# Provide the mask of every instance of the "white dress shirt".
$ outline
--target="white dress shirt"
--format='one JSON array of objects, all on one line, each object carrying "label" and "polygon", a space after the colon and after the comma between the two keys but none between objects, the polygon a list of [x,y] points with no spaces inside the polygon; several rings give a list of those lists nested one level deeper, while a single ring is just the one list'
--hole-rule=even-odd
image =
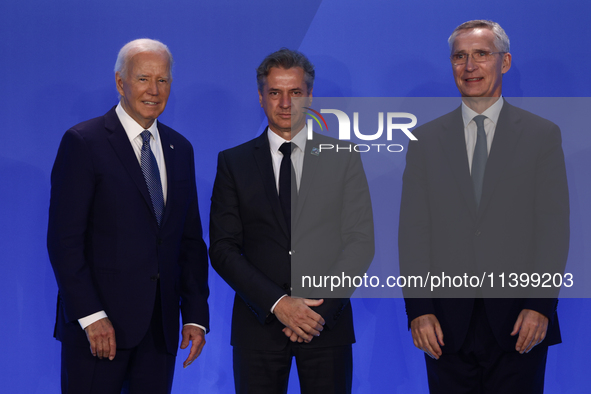
[{"label": "white dress shirt", "polygon": [[269,142],[277,191],[279,194],[279,177],[281,162],[283,158],[283,154],[278,150],[284,142],[290,142],[294,145],[291,155],[291,159],[296,176],[296,182],[298,190],[299,190],[303,167],[303,160],[306,143],[307,129],[305,125],[304,128],[299,132],[289,141],[286,140],[276,134],[269,128],[267,131]]},{"label": "white dress shirt", "polygon": [[[135,153],[139,164],[141,165],[141,152],[143,141],[141,134],[145,129],[141,126],[122,108],[121,103],[120,102],[116,108],[116,112],[120,121],[123,126]],[[150,148],[156,159],[158,165],[163,191],[164,202],[166,205],[167,197],[167,183],[166,166],[163,154],[163,151],[157,127],[157,121],[156,119],[148,130],[152,136],[150,139]]]},{"label": "white dress shirt", "polygon": [[[477,126],[473,118],[479,114],[467,106],[466,104],[462,103],[462,113],[467,151],[470,173],[473,159],[477,136]],[[489,154],[494,137],[496,127],[498,120],[504,101],[501,96],[497,101],[482,113],[486,118],[484,121],[484,127],[487,138],[487,150]]]}]

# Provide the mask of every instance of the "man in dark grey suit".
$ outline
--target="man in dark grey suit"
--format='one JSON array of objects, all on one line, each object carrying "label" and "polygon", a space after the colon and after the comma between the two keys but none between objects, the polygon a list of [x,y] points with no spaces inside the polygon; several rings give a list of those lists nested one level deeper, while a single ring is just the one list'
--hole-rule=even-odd
[{"label": "man in dark grey suit", "polygon": [[301,108],[292,108],[292,97],[312,97],[314,69],[306,57],[299,52],[283,49],[268,56],[257,70],[260,103],[270,124],[262,135],[244,144],[220,153],[212,198],[210,230],[210,254],[213,267],[236,292],[233,311],[231,343],[234,347],[234,373],[236,390],[240,393],[286,393],[292,358],[296,359],[302,393],[350,393],[352,381],[352,344],[355,340],[351,306],[348,298],[318,300],[292,297],[292,278],[291,265],[300,265],[297,261],[329,269],[349,266],[351,258],[362,269],[369,265],[374,251],[372,210],[368,187],[359,154],[355,152],[318,151],[321,143],[336,143],[334,139],[314,134],[313,140],[306,140],[305,118]]},{"label": "man in dark grey suit", "polygon": [[[463,102],[460,108],[414,130],[418,141],[409,142],[403,185],[400,216],[399,245],[401,273],[422,273],[453,269],[469,273],[480,269],[490,273],[532,272],[543,273],[547,268],[562,273],[568,253],[569,233],[569,206],[566,173],[559,128],[553,123],[511,105],[501,97],[503,76],[511,67],[508,36],[496,22],[478,20],[464,23],[455,29],[449,40],[453,74]],[[430,391],[436,393],[542,393],[548,346],[561,342],[556,310],[557,298],[486,298],[475,292],[475,298],[406,298],[407,313],[414,344],[425,352]]]}]

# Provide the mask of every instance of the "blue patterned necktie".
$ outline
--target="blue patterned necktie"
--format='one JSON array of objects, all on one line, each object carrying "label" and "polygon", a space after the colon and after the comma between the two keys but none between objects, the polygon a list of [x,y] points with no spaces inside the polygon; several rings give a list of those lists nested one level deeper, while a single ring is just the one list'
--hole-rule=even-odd
[{"label": "blue patterned necktie", "polygon": [[484,121],[487,117],[483,115],[478,115],[473,118],[477,126],[477,138],[473,157],[471,173],[476,201],[477,208],[479,206],[482,194],[483,184],[486,164],[488,155],[487,142],[484,126]]},{"label": "blue patterned necktie", "polygon": [[154,212],[158,224],[160,227],[164,206],[163,192],[158,165],[150,146],[151,132],[145,129],[141,134],[143,140],[143,144],[141,150],[141,167],[151,200]]}]

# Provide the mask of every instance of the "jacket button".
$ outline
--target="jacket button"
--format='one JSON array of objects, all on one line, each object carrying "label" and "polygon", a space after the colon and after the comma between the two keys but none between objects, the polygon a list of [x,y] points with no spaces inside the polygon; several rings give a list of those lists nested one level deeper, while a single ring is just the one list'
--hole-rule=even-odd
[{"label": "jacket button", "polygon": [[481,235],[481,231],[480,230],[476,230],[475,235],[476,237],[477,235],[477,237]]},{"label": "jacket button", "polygon": [[295,250],[290,250],[289,253],[290,256],[295,254]]}]

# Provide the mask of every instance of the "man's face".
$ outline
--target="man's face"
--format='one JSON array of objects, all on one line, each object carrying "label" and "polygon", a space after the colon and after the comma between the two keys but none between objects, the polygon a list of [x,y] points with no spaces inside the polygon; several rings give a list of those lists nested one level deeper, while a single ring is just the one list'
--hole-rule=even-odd
[{"label": "man's face", "polygon": [[[263,92],[259,91],[259,101],[268,119],[270,129],[284,139],[290,140],[292,127],[291,100],[292,97],[312,97],[312,89],[308,92],[307,86],[305,82],[304,70],[300,67],[294,67],[288,69],[273,67],[267,76],[266,81],[263,87]],[[305,120],[304,114],[299,109],[293,120],[293,129],[298,131],[304,126]]]},{"label": "man's face", "polygon": [[142,52],[135,55],[128,61],[127,70],[125,78],[122,77],[118,71],[116,74],[116,81],[117,89],[121,96],[121,103],[124,110],[137,122],[146,129],[150,127],[158,116],[164,111],[170,92],[171,81],[169,60],[166,54],[158,52]]},{"label": "man's face", "polygon": [[511,65],[511,56],[509,53],[492,55],[492,59],[483,63],[476,63],[471,55],[478,52],[496,52],[500,51],[494,46],[494,33],[489,29],[483,27],[464,31],[456,36],[453,46],[452,54],[463,53],[469,55],[466,64],[460,65],[452,65],[454,78],[462,97],[500,97],[502,90],[502,75],[510,69]]}]

